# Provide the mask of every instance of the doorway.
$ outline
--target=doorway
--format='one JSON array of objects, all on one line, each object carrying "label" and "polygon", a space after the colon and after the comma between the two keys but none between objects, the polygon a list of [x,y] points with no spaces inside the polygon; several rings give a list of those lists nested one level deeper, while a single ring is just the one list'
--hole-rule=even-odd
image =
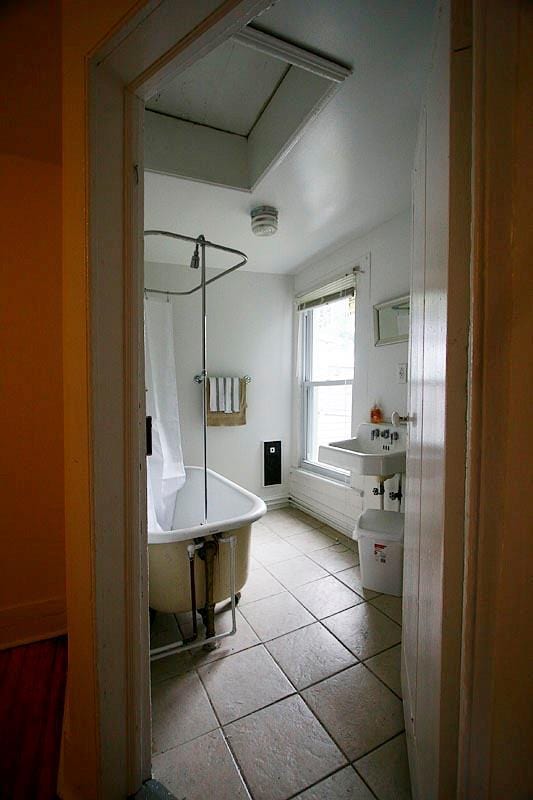
[{"label": "doorway", "polygon": [[[129,421],[122,426],[124,405],[128,416],[128,407],[143,410],[143,392],[137,379],[130,380],[132,375],[142,376],[142,365],[138,364],[138,354],[142,349],[137,347],[141,340],[141,327],[134,307],[139,308],[142,300],[142,273],[134,269],[133,273],[128,269],[126,273],[127,282],[126,299],[128,326],[127,347],[125,351],[126,358],[132,369],[123,371],[130,376],[122,390],[127,394],[118,393],[117,402],[118,413],[115,418],[119,439],[125,429],[129,432],[126,442],[127,464],[135,464],[125,484],[129,487],[126,499],[126,512],[132,524],[131,530],[136,530],[139,518],[142,518],[143,504],[142,482],[144,477],[142,465],[140,477],[138,467],[143,464],[144,456],[143,444],[144,422],[143,414],[129,414]],[[127,193],[130,202],[127,206],[126,231],[135,232],[136,236],[125,235],[128,249],[126,262],[130,267],[140,261],[141,246],[140,233],[142,226],[140,211],[142,204],[137,187],[143,184],[136,182],[142,173],[142,156],[140,152],[140,141],[134,139],[139,132],[139,122],[142,112],[142,104],[130,93],[127,97],[127,106],[130,124],[126,127],[129,133],[126,143],[129,148],[129,155],[135,155],[130,159],[126,158],[126,163],[131,163],[131,174],[126,169]],[[130,587],[130,592],[125,595],[129,606],[129,613],[125,614],[124,599],[119,596],[115,605],[116,621],[120,619],[122,615],[129,618],[134,627],[138,624],[132,621],[145,605],[141,595],[146,592],[146,563],[143,564],[142,543],[146,541],[146,531],[141,536],[141,545],[135,554],[137,546],[125,548],[128,557],[122,562],[122,552],[119,552],[119,559],[124,565],[124,583]],[[146,684],[147,664],[139,651],[139,659],[134,658],[137,687],[142,687],[140,692],[132,691],[129,713],[123,721],[125,728],[131,731],[130,736],[125,739],[131,743],[137,742],[138,738],[135,732],[140,724],[145,731],[149,730],[146,699],[143,688]],[[109,339],[105,336],[109,332],[108,323],[112,330],[117,320],[106,320],[105,313],[97,321],[97,333],[93,358],[100,368],[98,372],[99,380],[105,382],[107,374],[112,382],[112,375],[123,372],[116,360],[116,355],[109,346]],[[105,504],[105,487],[109,482],[106,478],[122,471],[122,465],[118,465],[112,459],[105,465],[95,465],[99,493],[95,496],[96,510],[95,520],[97,529],[105,529],[107,519],[98,514],[109,514],[110,506]],[[102,664],[102,682],[111,687],[116,686],[116,695],[111,690],[111,697],[117,696],[115,711],[121,716],[119,692],[121,677],[129,672],[119,658],[122,670],[117,670],[112,674],[116,664]],[[104,418],[108,419],[109,407],[105,408],[96,402],[94,412],[94,425],[97,439],[101,435],[102,453],[110,447],[110,440],[106,438],[108,431],[104,431],[100,426]],[[142,757],[131,760],[136,766],[130,774],[130,780],[135,781],[134,775],[146,777],[149,766],[149,755],[146,749],[146,737],[144,737],[144,744],[138,753]],[[157,81],[151,73],[146,75],[146,83],[142,84],[141,77],[135,76],[129,85],[143,96],[148,97],[156,89]],[[232,21],[233,31],[255,17],[260,9],[258,4],[241,3],[238,21]],[[98,217],[98,196],[99,186],[97,180],[94,200],[95,216],[101,226],[96,225],[92,232],[95,237],[106,239],[103,235],[107,225],[112,224],[112,220],[103,218],[102,214]],[[134,641],[146,642],[147,637],[146,622],[141,622],[136,634],[130,628],[128,634],[130,649],[124,649],[123,655],[135,649]],[[98,565],[97,580],[103,587],[112,581],[112,566],[101,560]],[[218,24],[220,26],[211,40],[210,46],[231,34],[230,24],[222,34],[220,19],[215,14],[211,21],[211,35]],[[113,701],[103,715],[101,734],[106,738],[117,718],[113,719]],[[108,618],[100,627],[101,645],[113,637],[113,620]],[[94,140],[109,143],[109,138],[104,135],[106,125],[109,121],[99,120]],[[117,283],[112,287],[114,294],[108,297],[111,310],[114,298],[122,297],[120,281],[115,277]],[[121,96],[121,88],[110,80],[106,89],[109,93],[108,97]],[[101,270],[96,269],[94,274],[101,278],[102,282],[96,281],[95,288],[96,295],[104,290],[105,280]],[[122,527],[121,520],[112,516],[117,513],[114,509],[108,522],[108,528]],[[173,60],[172,70],[175,71],[179,65],[179,56],[174,51],[167,61]],[[102,390],[102,385],[95,385],[94,389],[96,397]],[[109,764],[116,763],[115,754],[109,753]],[[208,36],[205,28],[198,33],[200,41],[202,35]],[[118,230],[122,234],[122,221],[119,214]],[[105,181],[100,188],[103,192],[109,187]],[[144,698],[140,706],[135,710],[139,697]],[[114,544],[120,550],[120,537]],[[125,757],[125,751],[118,755],[119,760]],[[135,241],[135,248],[131,250],[131,241]],[[103,603],[104,598],[101,594],[99,602]],[[120,595],[118,582],[116,595]],[[130,726],[134,719],[134,731]],[[244,15],[243,6],[248,6]],[[139,594],[139,585],[143,588]],[[205,49],[209,49],[208,45],[204,44]],[[114,641],[111,650],[115,649]],[[113,60],[110,53],[109,61]],[[196,52],[202,52],[199,47]],[[183,64],[187,62],[184,56]],[[105,95],[105,90],[99,97]],[[122,185],[118,179],[117,185]],[[99,84],[100,92],[103,87]],[[142,92],[138,87],[142,85]]]}]

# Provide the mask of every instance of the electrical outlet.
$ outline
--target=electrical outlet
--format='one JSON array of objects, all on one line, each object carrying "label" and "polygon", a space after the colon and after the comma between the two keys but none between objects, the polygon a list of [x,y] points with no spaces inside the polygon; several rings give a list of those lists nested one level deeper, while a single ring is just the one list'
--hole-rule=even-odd
[{"label": "electrical outlet", "polygon": [[407,363],[397,363],[397,379],[398,383],[403,384],[407,383],[407,376],[408,368]]}]

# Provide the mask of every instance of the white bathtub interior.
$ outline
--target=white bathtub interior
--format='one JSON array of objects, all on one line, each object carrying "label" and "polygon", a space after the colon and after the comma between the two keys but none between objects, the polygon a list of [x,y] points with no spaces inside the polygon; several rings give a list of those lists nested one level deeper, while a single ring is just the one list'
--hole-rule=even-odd
[{"label": "white bathtub interior", "polygon": [[187,466],[185,485],[177,492],[172,529],[167,532],[148,531],[149,544],[162,544],[181,541],[215,532],[227,531],[251,524],[266,513],[265,503],[255,495],[208,468],[207,473],[208,512],[207,523],[203,522],[204,470],[200,466]]}]

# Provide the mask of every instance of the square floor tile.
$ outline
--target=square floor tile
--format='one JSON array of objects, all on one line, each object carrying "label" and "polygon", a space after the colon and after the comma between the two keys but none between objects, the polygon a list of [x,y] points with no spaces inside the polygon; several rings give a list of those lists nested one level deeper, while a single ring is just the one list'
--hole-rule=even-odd
[{"label": "square floor tile", "polygon": [[189,672],[154,685],[152,689],[152,736],[154,753],[163,752],[195,738],[218,727],[218,723],[205,690],[196,672]]},{"label": "square floor tile", "polygon": [[261,524],[272,530],[277,526],[281,526],[289,524],[296,519],[291,511],[288,507],[283,509],[279,509],[269,512],[261,518]]},{"label": "square floor tile", "polygon": [[265,518],[265,525],[278,535],[284,538],[308,531],[313,530],[313,526],[291,514],[284,517],[277,517],[273,518],[268,515]]},{"label": "square floor tile", "polygon": [[[165,657],[151,662],[150,667],[152,685],[173,676],[181,674],[194,668],[189,651]],[[172,614],[157,613],[150,627],[150,647],[154,648],[174,643],[181,640],[182,636],[175,618]]]},{"label": "square floor tile", "polygon": [[356,665],[301,692],[303,697],[334,739],[351,760],[358,758],[403,730],[403,711],[402,702],[388,689],[363,665]]},{"label": "square floor tile", "polygon": [[151,681],[152,685],[158,683],[171,677],[180,675],[193,669],[194,665],[190,652],[187,651],[183,653],[171,655],[161,659],[151,661],[150,665]]},{"label": "square floor tile", "polygon": [[218,800],[249,800],[249,794],[244,784],[222,733],[219,729],[153,758],[152,764],[154,776],[177,798],[189,800],[204,800],[211,798]]},{"label": "square floor tile", "polygon": [[269,565],[269,571],[285,586],[289,589],[294,588],[326,576],[328,573],[306,555],[300,555],[285,561]]},{"label": "square floor tile", "polygon": [[252,529],[252,543],[265,543],[271,541],[275,542],[279,542],[280,538],[272,529],[264,525],[260,525],[255,523]]},{"label": "square floor tile", "polygon": [[[237,630],[235,634],[219,640],[219,646],[214,650],[205,651],[202,647],[192,650],[191,654],[193,661],[196,666],[220,659],[232,654],[246,649],[259,643],[259,639],[238,608],[236,612]],[[216,632],[220,633],[231,630],[232,625],[231,610],[228,610],[216,615]],[[199,628],[200,635],[205,637],[205,629],[202,624]]]},{"label": "square floor tile", "polygon": [[277,637],[296,629],[312,623],[316,620],[289,592],[253,602],[242,607],[241,612],[263,642]]},{"label": "square floor tile", "polygon": [[279,541],[268,541],[256,543],[252,542],[252,556],[263,565],[269,565],[302,555],[297,549],[293,547],[285,540],[279,539]]},{"label": "square floor tile", "polygon": [[333,576],[328,576],[304,585],[294,589],[293,593],[304,606],[319,619],[332,615],[362,602],[362,598],[347,587]]},{"label": "square floor tile", "polygon": [[310,553],[317,550],[321,550],[326,548],[331,547],[335,544],[335,540],[318,530],[310,530],[303,533],[298,533],[288,538],[287,541],[303,553]]},{"label": "square floor tile", "polygon": [[372,605],[373,605],[400,625],[402,624],[402,598],[384,594],[383,594],[371,601]]},{"label": "square floor tile", "polygon": [[369,600],[378,596],[379,593],[367,589],[363,587],[361,581],[360,566],[357,565],[352,568],[340,571],[336,573],[336,577],[365,599]]},{"label": "square floor tile", "polygon": [[327,549],[315,551],[309,555],[311,558],[329,571],[334,573],[359,564],[359,558],[355,551],[347,548],[343,545],[339,544]]},{"label": "square floor tile", "polygon": [[356,762],[355,767],[380,800],[411,800],[411,789],[405,735],[401,735],[383,745],[379,748]]},{"label": "square floor tile", "polygon": [[365,661],[365,665],[370,669],[388,686],[399,696],[402,697],[401,682],[401,646],[397,645]]},{"label": "square floor tile", "polygon": [[287,634],[267,643],[266,647],[295,686],[299,689],[306,687],[356,663],[357,659],[318,622]]},{"label": "square floor tile", "polygon": [[282,508],[278,508],[267,512],[262,518],[261,516],[261,521],[264,525],[268,521],[273,521],[278,520],[289,519],[292,517],[293,511],[290,506],[287,505]]},{"label": "square floor tile", "polygon": [[348,766],[298,795],[294,800],[375,800],[374,796],[367,787],[351,766]]},{"label": "square floor tile", "polygon": [[317,528],[322,527],[323,523],[319,520],[312,516],[296,508],[292,508],[291,511],[293,516],[308,525],[313,528]]},{"label": "square floor tile", "polygon": [[368,658],[400,642],[401,638],[401,628],[395,623],[368,603],[365,602],[324,620],[324,624],[361,660]]},{"label": "square floor tile", "polygon": [[265,648],[261,645],[198,668],[198,672],[221,723],[228,723],[294,693],[294,688]]},{"label": "square floor tile", "polygon": [[260,566],[255,570],[250,571],[247,582],[241,591],[240,605],[274,595],[285,591],[284,586],[269,572],[264,567]]},{"label": "square floor tile", "polygon": [[332,538],[338,539],[340,543],[346,545],[345,538],[343,534],[332,527],[326,524],[320,524],[319,530],[323,532]]},{"label": "square floor tile", "polygon": [[229,742],[255,800],[286,800],[346,763],[345,758],[299,696],[293,696],[228,725],[225,729]]}]

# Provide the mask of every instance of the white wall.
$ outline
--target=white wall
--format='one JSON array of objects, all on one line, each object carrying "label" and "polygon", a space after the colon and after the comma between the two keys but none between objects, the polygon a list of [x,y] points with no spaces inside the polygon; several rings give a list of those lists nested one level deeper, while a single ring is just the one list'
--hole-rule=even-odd
[{"label": "white wall", "polygon": [[[388,419],[394,409],[405,415],[407,410],[407,384],[399,384],[397,380],[397,364],[408,362],[408,343],[402,343],[378,347],[374,346],[373,305],[410,292],[410,211],[408,209],[365,235],[346,244],[327,255],[309,263],[295,275],[295,293],[301,293],[342,273],[343,269],[360,264],[365,271],[357,277],[355,379],[353,399],[353,434],[360,422],[368,420],[371,406],[377,400]],[[291,494],[309,505],[316,490],[316,480],[307,479],[307,492],[300,474],[291,479]],[[356,480],[357,488],[363,493],[361,508],[377,507],[378,503],[371,491],[376,484],[373,478]],[[361,503],[360,492],[347,488],[346,507],[351,509]],[[392,480],[386,484],[386,492],[394,488]],[[298,454],[293,454],[293,464],[298,463]],[[397,508],[397,504],[392,505],[387,499],[386,507]],[[349,520],[345,519],[343,527],[349,527]]]},{"label": "white wall", "polygon": [[[233,273],[208,287],[208,370],[215,375],[251,375],[252,381],[247,388],[247,423],[244,427],[208,427],[208,459],[210,467],[266,499],[287,498],[290,451],[292,372],[292,319],[294,290],[293,277],[247,271]],[[180,413],[185,464],[202,464],[201,416],[201,388],[192,380],[201,368],[201,301],[199,292],[191,296],[173,298],[175,342]],[[190,288],[199,278],[199,273],[186,267],[157,263],[146,263],[145,285],[155,288],[178,289]],[[262,487],[262,440],[282,439],[283,482],[280,486]],[[208,278],[218,273],[208,270]]]}]

